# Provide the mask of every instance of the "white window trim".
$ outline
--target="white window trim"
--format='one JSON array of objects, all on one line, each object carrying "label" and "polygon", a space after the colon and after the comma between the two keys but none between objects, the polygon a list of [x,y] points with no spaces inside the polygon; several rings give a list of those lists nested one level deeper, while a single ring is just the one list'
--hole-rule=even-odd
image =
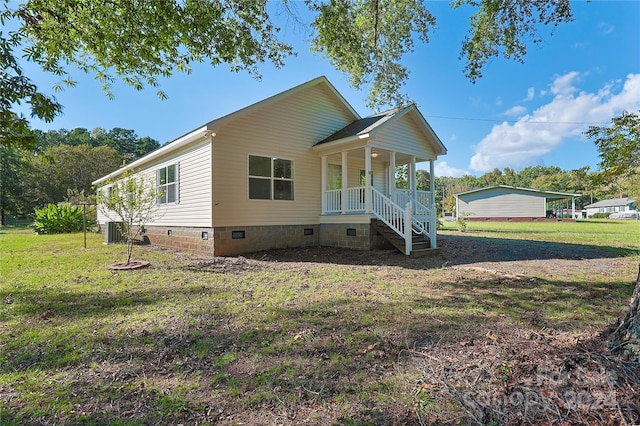
[{"label": "white window trim", "polygon": [[159,172],[171,166],[175,166],[175,185],[176,197],[175,201],[170,202],[168,201],[162,203],[158,197],[156,204],[161,205],[180,204],[180,171],[179,162],[174,163],[168,164],[158,168],[155,172],[156,182],[156,191],[160,191],[162,186],[166,187],[169,184],[160,185]]},{"label": "white window trim", "polygon": [[[292,159],[284,157],[259,154],[248,154],[247,157],[247,199],[251,201],[263,202],[267,201],[278,202],[290,202],[295,201],[295,174],[296,170],[295,165],[295,161]],[[271,177],[259,176],[253,176],[249,174],[250,157],[258,157],[269,158],[271,163]],[[249,196],[250,192],[249,183],[251,178],[256,179],[270,180],[270,199],[254,199]],[[292,199],[284,200],[274,199],[274,182],[275,180],[282,181],[287,181],[292,182]],[[290,161],[292,168],[292,178],[276,178],[274,175],[274,160],[276,159]]]}]

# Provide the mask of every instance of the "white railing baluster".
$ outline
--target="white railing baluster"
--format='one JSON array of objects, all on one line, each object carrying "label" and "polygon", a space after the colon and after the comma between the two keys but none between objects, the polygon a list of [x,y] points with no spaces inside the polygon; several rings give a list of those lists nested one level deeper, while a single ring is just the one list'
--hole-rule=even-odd
[{"label": "white railing baluster", "polygon": [[[410,254],[411,248],[411,225],[407,226],[406,224],[411,222],[411,220],[407,221],[407,217],[411,218],[411,212],[409,209],[408,216],[405,210],[390,199],[374,188],[371,188],[372,194],[372,208],[374,215],[388,226],[395,232],[405,239],[405,254]],[[409,235],[408,240],[407,244],[407,234]]]},{"label": "white railing baluster", "polygon": [[[432,240],[436,231],[434,209],[430,204],[431,193],[427,191],[415,191],[416,198],[411,197],[411,191],[398,189],[393,191],[394,199],[390,199],[372,186],[371,191],[371,212],[405,240],[405,251],[410,255],[411,247],[411,236],[412,232],[424,234]],[[325,213],[329,214],[352,213],[365,213],[366,187],[355,187],[343,189],[328,190],[324,191],[326,209]],[[343,212],[343,196],[345,201]]]}]

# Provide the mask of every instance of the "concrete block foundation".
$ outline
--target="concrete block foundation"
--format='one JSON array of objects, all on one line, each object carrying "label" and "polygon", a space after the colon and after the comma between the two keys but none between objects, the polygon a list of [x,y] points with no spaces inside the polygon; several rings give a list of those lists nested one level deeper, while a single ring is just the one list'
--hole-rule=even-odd
[{"label": "concrete block foundation", "polygon": [[203,256],[232,256],[246,253],[273,249],[320,246],[338,247],[362,250],[393,247],[377,231],[370,223],[338,224],[292,225],[256,226],[218,227],[214,228],[151,226],[147,226],[144,238],[151,244],[184,251],[188,251]]}]

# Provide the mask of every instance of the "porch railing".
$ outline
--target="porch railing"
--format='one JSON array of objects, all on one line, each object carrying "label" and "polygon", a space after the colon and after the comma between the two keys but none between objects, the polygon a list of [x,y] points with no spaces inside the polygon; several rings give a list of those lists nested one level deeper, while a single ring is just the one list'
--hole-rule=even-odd
[{"label": "porch railing", "polygon": [[413,191],[406,189],[400,189],[396,188],[393,192],[393,201],[397,204],[401,206],[405,206],[407,202],[414,200],[424,206],[429,206],[431,203],[431,192],[419,190]]},{"label": "porch railing", "polygon": [[[365,212],[365,187],[354,187],[352,188],[327,190],[325,193],[325,213],[340,213]],[[428,206],[431,204],[431,193],[428,191],[414,191],[403,189],[394,189],[393,194],[392,201],[399,206],[404,206],[411,201],[417,201],[413,208],[414,214],[420,214],[421,211],[429,210]],[[346,199],[346,204],[343,211],[342,200],[343,195]]]},{"label": "porch railing", "polygon": [[[433,241],[435,230],[435,218],[433,209],[429,208],[430,200],[430,191],[415,191],[416,198],[411,197],[411,191],[405,190],[395,190],[393,200],[374,188],[371,188],[371,210],[367,212],[365,200],[366,187],[356,187],[351,188],[330,190],[325,191],[325,213],[329,214],[362,213],[372,213],[405,240],[405,254],[411,254],[412,233],[423,234]],[[343,196],[346,204],[342,205]]]},{"label": "porch railing", "polygon": [[416,200],[410,201],[412,213],[412,226],[415,232],[425,234],[427,237],[432,238],[431,231],[432,233],[432,220],[434,217],[432,216],[433,212],[425,205]]},{"label": "porch railing", "polygon": [[[355,188],[338,189],[325,191],[325,200],[326,204],[325,209],[326,213],[342,213],[365,212],[365,187],[353,187]],[[346,203],[343,210],[342,201],[342,197],[345,197]]]},{"label": "porch railing", "polygon": [[372,210],[375,215],[398,234],[404,237],[407,233],[407,229],[405,228],[406,218],[406,210],[392,201],[392,200],[374,188],[372,188]]}]

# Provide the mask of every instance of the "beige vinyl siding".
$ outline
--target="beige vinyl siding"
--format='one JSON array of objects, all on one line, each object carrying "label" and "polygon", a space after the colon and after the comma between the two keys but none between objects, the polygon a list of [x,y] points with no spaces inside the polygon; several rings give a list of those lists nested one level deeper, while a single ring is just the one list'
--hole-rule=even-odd
[{"label": "beige vinyl siding", "polygon": [[[365,163],[363,159],[358,158],[358,159],[349,157],[347,165],[348,181],[347,188],[352,188],[361,186],[360,177],[360,171],[365,169]],[[385,172],[386,168],[384,163],[380,162],[372,161],[373,181],[373,186],[382,192],[385,192],[386,188],[386,177]],[[334,164],[340,164],[339,162]]]},{"label": "beige vinyl siding", "polygon": [[411,155],[424,159],[435,159],[436,156],[432,146],[426,143],[421,143],[424,139],[424,135],[412,119],[408,115],[404,115],[387,127],[382,130],[376,135],[375,139],[385,140],[383,148],[389,150]]},{"label": "beige vinyl siding", "polygon": [[[181,226],[210,227],[212,222],[211,179],[212,174],[211,170],[210,139],[206,138],[199,141],[179,151],[179,155],[170,155],[159,159],[153,163],[145,166],[143,173],[146,179],[155,184],[156,170],[174,164],[178,163],[179,203],[162,204],[158,205],[158,217],[147,225],[166,226]],[[102,223],[109,220],[100,212],[97,219]]]},{"label": "beige vinyl siding", "polygon": [[171,203],[159,206],[164,211],[162,216],[152,224],[160,226],[179,226],[212,227],[212,217],[211,180],[212,173],[211,160],[211,148],[210,139],[207,138],[181,151],[179,155],[174,156],[164,159],[148,168],[155,178],[155,170],[175,163],[179,163],[179,200],[177,204]]},{"label": "beige vinyl siding", "polygon": [[[99,207],[97,210],[97,221],[99,224],[103,224],[107,222],[107,221],[111,221],[102,211]],[[105,185],[98,188],[97,191],[101,191],[106,190],[108,186],[106,185]]]},{"label": "beige vinyl siding", "polygon": [[[213,164],[214,176],[213,182],[214,226],[292,225],[317,223],[321,208],[321,159],[312,149],[313,144],[348,124],[352,119],[349,111],[332,96],[327,93],[324,85],[318,85],[257,110],[221,126],[214,140]],[[248,200],[248,154],[292,160],[294,165],[294,200]]]},{"label": "beige vinyl siding", "polygon": [[459,217],[467,216],[474,217],[544,217],[546,210],[546,198],[542,195],[538,195],[533,193],[509,191],[503,188],[497,188],[459,196],[458,213]]}]

